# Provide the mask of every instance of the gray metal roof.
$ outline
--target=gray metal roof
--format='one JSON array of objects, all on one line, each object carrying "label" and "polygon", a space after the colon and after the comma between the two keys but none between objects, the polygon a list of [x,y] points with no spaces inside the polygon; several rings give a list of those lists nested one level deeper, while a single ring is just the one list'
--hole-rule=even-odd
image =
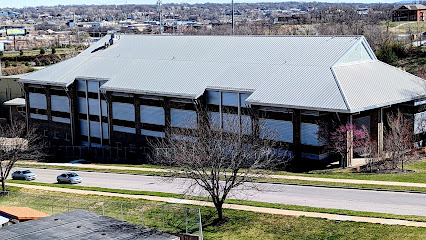
[{"label": "gray metal roof", "polygon": [[396,8],[396,10],[400,9],[403,10],[400,8],[404,7],[408,9],[409,10],[422,10],[426,9],[426,6],[421,4],[405,4],[407,5],[403,5]]},{"label": "gray metal roof", "polygon": [[[346,68],[342,66],[331,68],[335,64],[361,41],[368,46],[369,54],[374,55],[362,36],[343,36],[339,37],[327,36],[172,36],[138,35],[120,35],[112,46],[92,53],[93,50],[102,46],[110,39],[108,35],[76,57],[27,75],[21,78],[20,82],[68,86],[77,78],[93,78],[109,80],[101,87],[101,91],[114,91],[158,95],[175,96],[194,99],[203,94],[206,89],[218,89],[248,91],[254,93],[247,99],[247,103],[341,112],[351,112],[353,108],[349,102],[357,109],[377,105],[374,101],[364,101],[363,103],[372,105],[362,107],[355,104],[356,100],[347,98],[357,98],[357,95],[345,94],[351,90],[342,89],[339,77],[346,78],[345,82],[358,81],[356,77],[352,78],[347,77],[344,71],[349,71],[350,67]],[[387,76],[383,71],[393,68],[389,66],[380,68],[374,75]],[[414,76],[398,70],[400,78],[410,79]],[[376,81],[376,76],[363,74],[366,81]],[[370,66],[383,66],[373,61],[369,61]],[[388,102],[394,101],[398,96],[394,96]],[[380,104],[387,101],[385,95]],[[355,69],[351,74],[358,74]]]},{"label": "gray metal roof", "polygon": [[177,240],[179,238],[170,234],[160,232],[108,217],[99,215],[95,213],[82,210],[75,210],[75,211],[54,215],[36,220],[28,221],[0,228],[0,234],[1,238],[10,240],[15,239],[38,239],[42,240],[46,239],[81,239],[93,240],[118,239],[141,239],[164,240]]},{"label": "gray metal roof", "polygon": [[7,106],[25,106],[26,104],[25,99],[23,98],[14,98],[14,99],[4,102],[3,104]]},{"label": "gray metal roof", "polygon": [[370,62],[347,64],[333,67],[333,69],[342,89],[342,91],[348,103],[351,112],[356,112],[388,105],[409,101],[425,95],[426,85],[425,80],[405,72],[399,69],[379,61],[372,61]]}]

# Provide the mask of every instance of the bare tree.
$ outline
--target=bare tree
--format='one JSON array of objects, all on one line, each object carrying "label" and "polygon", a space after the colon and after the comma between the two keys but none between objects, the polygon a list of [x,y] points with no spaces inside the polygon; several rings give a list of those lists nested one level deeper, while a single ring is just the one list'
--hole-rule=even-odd
[{"label": "bare tree", "polygon": [[385,150],[389,153],[392,164],[392,168],[395,169],[398,167],[400,161],[402,165],[402,171],[404,171],[404,162],[408,155],[407,154],[413,149],[414,145],[414,134],[412,126],[412,122],[399,111],[397,114],[388,114],[388,130],[385,136]]},{"label": "bare tree", "polygon": [[12,125],[6,124],[0,126],[0,175],[2,186],[3,193],[6,189],[5,182],[9,175],[11,170],[16,162],[19,160],[23,160],[36,159],[42,156],[44,145],[41,138],[35,133],[35,128],[30,128],[27,132],[26,126],[24,122],[17,122],[15,121]]},{"label": "bare tree", "polygon": [[[219,223],[224,220],[223,211],[223,204],[233,189],[257,178],[264,176],[266,169],[287,162],[290,158],[287,150],[278,150],[280,144],[276,141],[276,135],[273,131],[269,131],[260,124],[252,130],[252,122],[248,116],[239,117],[235,114],[224,114],[222,121],[204,109],[198,112],[198,122],[188,120],[186,126],[181,128],[169,129],[169,137],[149,142],[154,151],[153,158],[159,163],[170,166],[177,166],[180,170],[170,170],[174,177],[182,176],[188,178],[191,183],[188,187],[187,191],[196,191],[200,188],[208,193],[217,211]],[[280,149],[286,149],[284,145]]]}]

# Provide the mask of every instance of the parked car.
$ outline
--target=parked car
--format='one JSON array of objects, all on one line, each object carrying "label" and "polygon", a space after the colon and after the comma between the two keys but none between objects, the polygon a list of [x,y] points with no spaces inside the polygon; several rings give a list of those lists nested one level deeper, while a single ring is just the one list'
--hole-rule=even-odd
[{"label": "parked car", "polygon": [[79,159],[71,161],[68,163],[77,164],[89,164],[93,163],[89,161],[84,159]]},{"label": "parked car", "polygon": [[37,176],[38,175],[30,170],[24,169],[20,169],[22,170],[18,170],[12,173],[12,179],[19,179],[31,181],[29,180],[35,180]]},{"label": "parked car", "polygon": [[66,172],[68,173],[64,173],[58,176],[57,177],[57,182],[60,183],[69,183],[74,184],[83,182],[82,181],[82,177],[77,174],[73,172]]}]

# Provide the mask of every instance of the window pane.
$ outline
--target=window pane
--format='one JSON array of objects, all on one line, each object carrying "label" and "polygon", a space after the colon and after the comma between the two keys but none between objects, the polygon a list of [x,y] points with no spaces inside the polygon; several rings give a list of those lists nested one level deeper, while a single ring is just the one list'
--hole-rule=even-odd
[{"label": "window pane", "polygon": [[142,106],[140,107],[141,121],[142,123],[146,123],[160,125],[165,125],[165,115],[164,110],[162,107],[146,106]]},{"label": "window pane", "polygon": [[220,103],[220,92],[216,91],[207,91],[207,96],[206,94],[207,100],[207,104],[212,104],[219,105]]},{"label": "window pane", "polygon": [[33,108],[43,109],[47,109],[47,106],[46,97],[44,94],[34,93],[29,93],[30,107]]},{"label": "window pane", "polygon": [[171,109],[171,125],[172,127],[191,128],[196,128],[197,124],[197,116],[195,111],[184,110],[178,109]]},{"label": "window pane", "polygon": [[125,103],[120,103],[114,102],[113,104],[112,102],[113,114],[113,118],[115,119],[131,121],[135,121],[135,118],[134,105]]},{"label": "window pane", "polygon": [[231,93],[223,92],[222,95],[222,105],[229,106],[233,106],[238,107],[238,93]]},{"label": "window pane", "polygon": [[286,142],[293,142],[293,125],[291,121],[284,121],[267,119],[263,119],[261,118],[259,122],[260,122],[260,137],[262,138],[281,141]]}]

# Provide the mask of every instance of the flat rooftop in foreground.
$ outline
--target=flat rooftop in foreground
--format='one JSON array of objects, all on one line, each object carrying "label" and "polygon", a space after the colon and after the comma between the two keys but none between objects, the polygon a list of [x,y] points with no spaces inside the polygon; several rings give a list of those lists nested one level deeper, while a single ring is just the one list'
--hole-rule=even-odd
[{"label": "flat rooftop in foreground", "polygon": [[88,239],[92,240],[119,239],[139,239],[162,240],[178,240],[179,237],[169,234],[146,228],[132,224],[126,222],[87,211],[81,210],[73,211],[55,215],[36,220],[29,221],[0,228],[0,233],[1,239],[37,239],[41,240],[46,239],[59,239],[63,240],[68,239]]},{"label": "flat rooftop in foreground", "polygon": [[49,216],[49,215],[31,208],[25,207],[0,207],[0,214],[8,216],[14,219],[16,219],[20,221],[23,220],[27,220],[38,219],[43,218]]}]

